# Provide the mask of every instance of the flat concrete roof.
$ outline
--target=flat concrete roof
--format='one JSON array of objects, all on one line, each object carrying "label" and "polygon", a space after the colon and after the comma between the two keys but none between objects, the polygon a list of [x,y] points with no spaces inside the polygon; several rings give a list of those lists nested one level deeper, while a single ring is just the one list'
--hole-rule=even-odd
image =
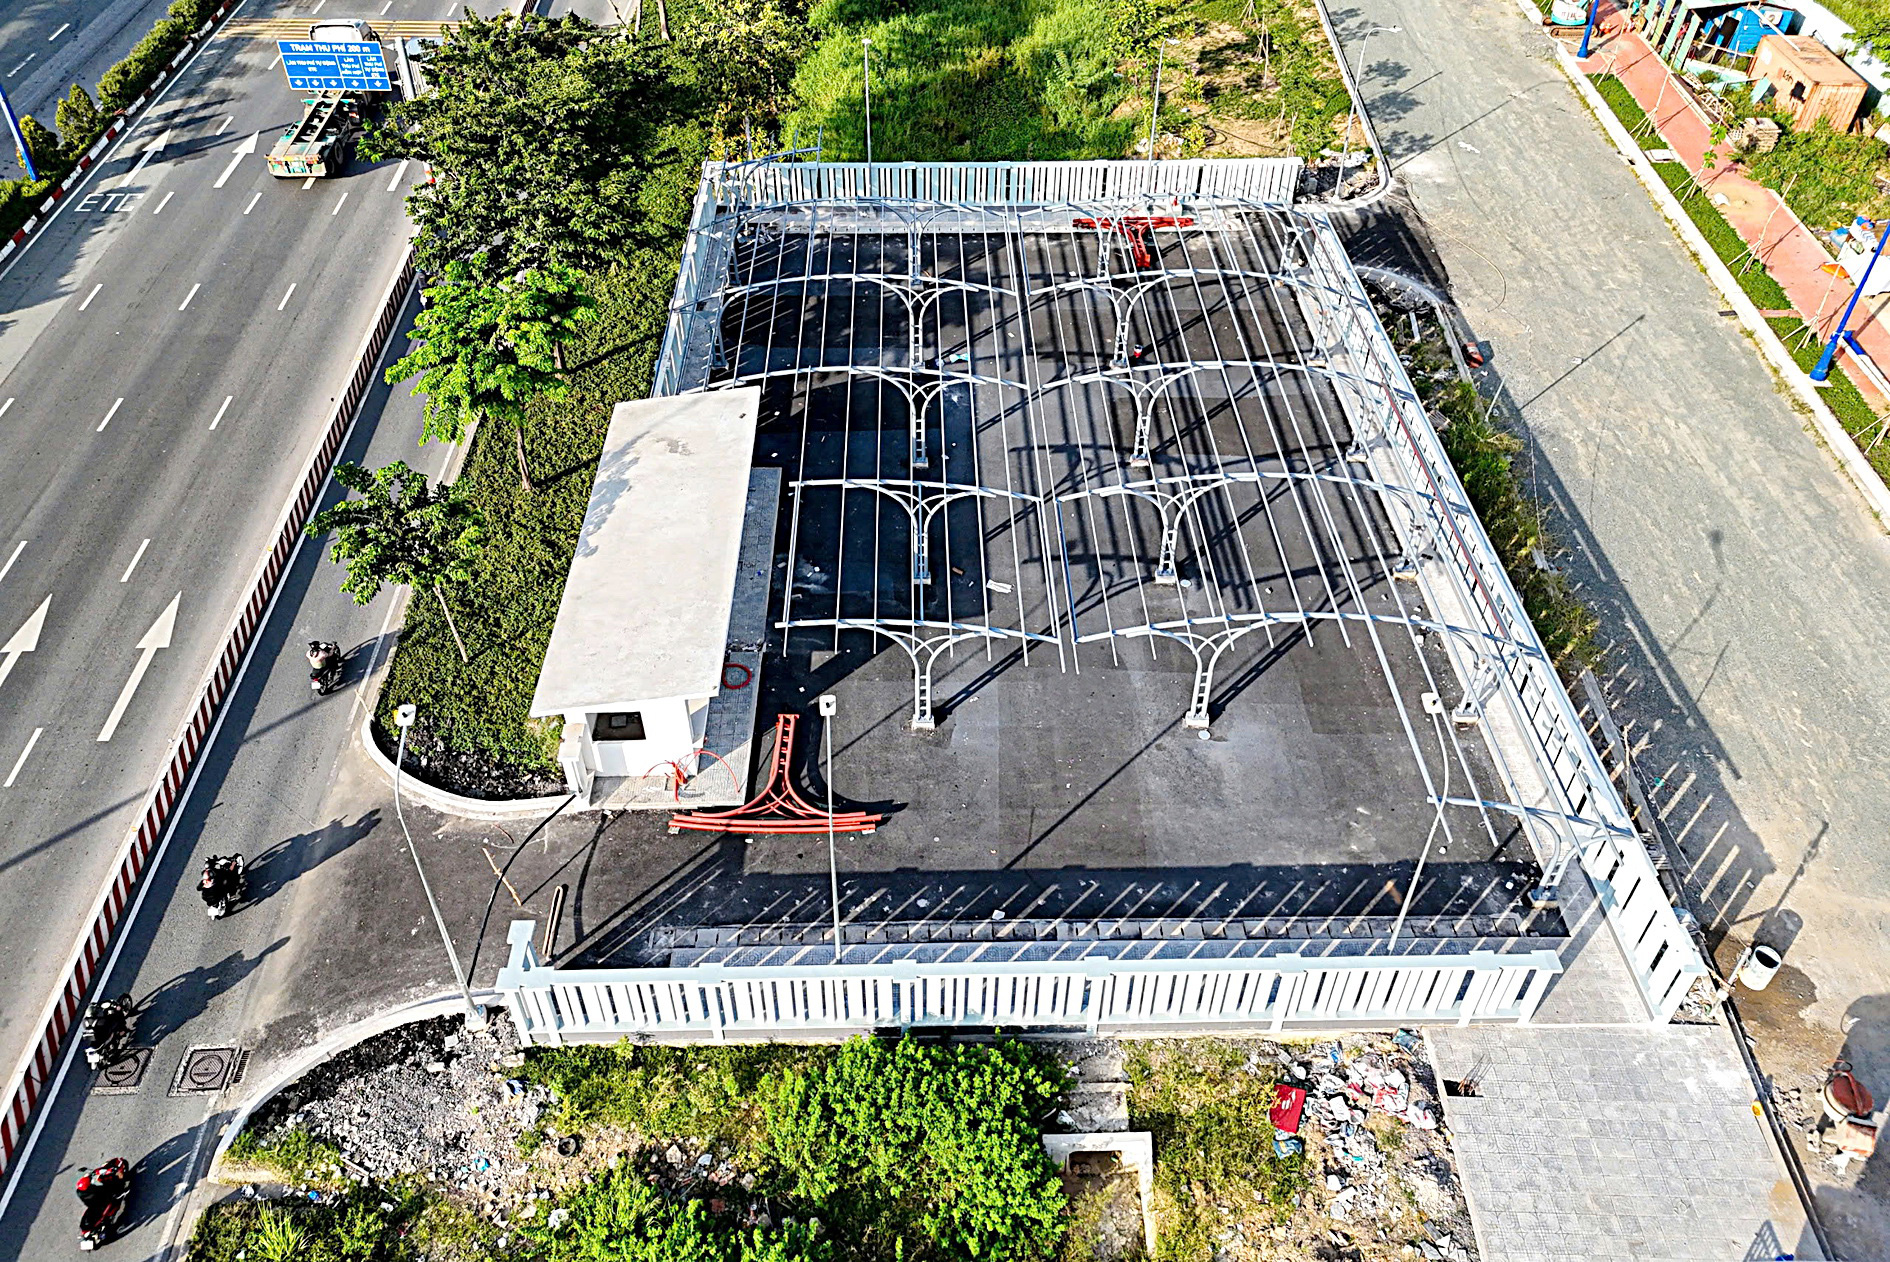
[{"label": "flat concrete roof", "polygon": [[720,684],[743,528],[761,389],[748,387],[618,404],[614,412],[531,709],[532,716],[605,708],[656,699],[713,696]]}]

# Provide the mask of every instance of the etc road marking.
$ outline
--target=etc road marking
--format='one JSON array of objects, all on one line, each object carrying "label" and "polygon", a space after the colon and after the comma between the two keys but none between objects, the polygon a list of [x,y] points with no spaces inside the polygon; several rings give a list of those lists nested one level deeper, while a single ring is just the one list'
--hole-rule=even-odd
[{"label": "etc road marking", "polygon": [[98,426],[95,432],[102,432],[106,427],[122,405],[124,401],[124,397],[119,397],[112,406]]},{"label": "etc road marking", "polygon": [[92,213],[108,214],[119,211],[129,211],[135,208],[147,193],[141,191],[95,191],[86,195],[74,207],[75,213],[87,214]]},{"label": "etc road marking", "polygon": [[40,727],[34,730],[3,784],[0,787],[9,788],[13,786],[28,757],[34,748],[44,729]]}]

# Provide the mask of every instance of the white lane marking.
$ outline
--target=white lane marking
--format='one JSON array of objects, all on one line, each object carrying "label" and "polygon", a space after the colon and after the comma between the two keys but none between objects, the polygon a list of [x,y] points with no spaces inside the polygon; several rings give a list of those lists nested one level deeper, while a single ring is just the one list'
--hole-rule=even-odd
[{"label": "white lane marking", "polygon": [[178,308],[180,312],[186,309],[196,294],[201,288],[201,283],[193,284],[193,286]]},{"label": "white lane marking", "polygon": [[259,199],[261,194],[260,190],[257,190],[252,197],[242,213],[246,215],[251,212]]},{"label": "white lane marking", "polygon": [[0,649],[0,684],[4,683],[20,656],[36,650],[52,597],[48,595],[34,612],[18,630]]},{"label": "white lane marking", "polygon": [[315,185],[317,176],[310,176],[306,178],[302,188],[305,191],[311,188]]},{"label": "white lane marking", "polygon": [[127,582],[147,549],[151,539],[145,538],[136,553],[119,580],[122,584]]},{"label": "white lane marking", "polygon": [[398,190],[402,182],[408,167],[410,159],[401,159],[386,190],[392,192]]},{"label": "white lane marking", "polygon": [[213,185],[213,189],[220,189],[225,185],[244,157],[257,153],[260,136],[258,132],[243,142],[233,151],[229,162]]},{"label": "white lane marking", "polygon": [[157,652],[171,646],[181,593],[179,592],[137,644],[141,655],[97,739],[101,743],[111,740],[134,694]]},{"label": "white lane marking", "polygon": [[175,194],[175,190],[167,191],[157,207],[153,209],[153,214],[160,214],[164,208]]},{"label": "white lane marking", "polygon": [[69,21],[61,26],[48,37],[48,42],[54,42],[66,31],[72,26]]},{"label": "white lane marking", "polygon": [[277,54],[272,60],[267,69],[272,69],[280,62],[281,58],[279,50]]},{"label": "white lane marking", "polygon": [[318,0],[310,11],[311,15],[318,14],[327,1],[325,0]]},{"label": "white lane marking", "polygon": [[162,133],[145,149],[132,169],[128,174],[127,179],[135,178],[153,158],[163,149],[170,139],[171,131],[167,129]]},{"label": "white lane marking", "polygon": [[384,16],[391,9],[393,0],[386,0],[382,8],[379,12]]},{"label": "white lane marking", "polygon": [[16,400],[14,397],[10,397],[2,404],[0,404],[0,416],[4,416]]},{"label": "white lane marking", "polygon": [[9,77],[16,75],[29,63],[36,58],[37,53],[30,54],[8,72]]},{"label": "white lane marking", "polygon": [[102,289],[102,283],[96,284],[93,289],[81,304],[78,310],[82,312],[86,310],[92,301]]},{"label": "white lane marking", "polygon": [[223,135],[233,123],[235,116],[227,116],[214,134],[218,136]]},{"label": "white lane marking", "polygon": [[296,288],[296,283],[291,283],[278,305],[277,311],[283,310]]},{"label": "white lane marking", "polygon": [[96,432],[102,432],[119,409],[124,401],[124,397],[119,397],[97,427]]},{"label": "white lane marking", "polygon": [[233,400],[233,395],[227,396],[218,410],[209,427],[213,431],[217,428],[231,404]]},{"label": "white lane marking", "polygon": [[14,564],[26,545],[27,540],[22,540],[15,548],[4,566],[0,566],[0,580],[3,580]]},{"label": "white lane marking", "polygon": [[335,206],[331,211],[331,217],[338,214],[340,210],[345,203],[349,195],[348,191],[344,191]]},{"label": "white lane marking", "polygon": [[34,730],[24,748],[13,766],[11,771],[1,787],[9,788],[13,786],[28,757],[35,746],[43,731],[43,727],[39,727]]}]

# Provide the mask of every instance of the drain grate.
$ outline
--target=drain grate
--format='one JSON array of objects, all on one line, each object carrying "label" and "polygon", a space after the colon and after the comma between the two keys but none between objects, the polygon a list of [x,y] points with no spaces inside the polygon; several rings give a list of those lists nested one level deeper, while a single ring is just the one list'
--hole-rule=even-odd
[{"label": "drain grate", "polygon": [[122,1058],[101,1068],[97,1073],[92,1088],[92,1093],[98,1095],[121,1095],[135,1093],[141,1085],[153,1054],[153,1049],[148,1047],[133,1047]]},{"label": "drain grate", "polygon": [[171,1095],[213,1094],[230,1085],[238,1076],[245,1058],[240,1049],[233,1047],[197,1047],[186,1052],[171,1086]]}]

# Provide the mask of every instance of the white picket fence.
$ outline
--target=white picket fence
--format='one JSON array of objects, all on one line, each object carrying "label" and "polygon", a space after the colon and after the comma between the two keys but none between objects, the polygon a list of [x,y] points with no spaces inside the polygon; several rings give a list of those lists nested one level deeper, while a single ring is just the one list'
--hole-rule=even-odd
[{"label": "white picket fence", "polygon": [[1049,963],[884,963],[741,968],[720,966],[563,970],[546,967],[534,948],[535,921],[512,921],[510,959],[496,981],[526,1042],[539,1044],[645,1038],[684,1041],[824,1036],[939,1026],[1148,1035],[1181,1029],[1272,1030],[1427,1024],[1513,1023],[1527,1020],[1561,963],[1554,951],[1386,957],[1301,958],[1295,955],[1243,960],[1086,960]]}]

